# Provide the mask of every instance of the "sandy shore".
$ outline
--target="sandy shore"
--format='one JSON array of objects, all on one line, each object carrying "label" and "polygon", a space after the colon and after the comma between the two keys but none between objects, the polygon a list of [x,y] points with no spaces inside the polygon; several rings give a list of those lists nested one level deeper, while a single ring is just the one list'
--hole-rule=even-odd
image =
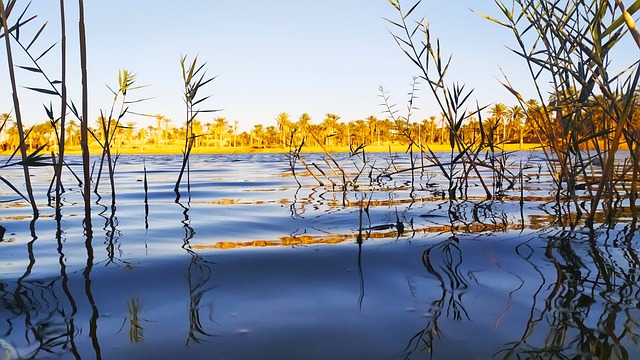
[{"label": "sandy shore", "polygon": [[[265,148],[243,147],[227,147],[223,148],[213,147],[198,147],[192,149],[192,154],[244,154],[275,153],[289,153],[289,148]],[[182,154],[182,147],[175,145],[168,145],[160,147],[155,146],[133,147],[123,147],[118,149],[114,149],[112,153],[129,154]],[[393,145],[376,146],[372,145],[364,147],[366,152],[393,152],[395,153],[407,151],[407,145],[394,144]],[[517,144],[507,144],[503,147],[505,151],[528,150],[539,148],[540,144],[523,144],[522,148]],[[450,151],[450,146],[443,144],[433,144],[429,146],[433,152],[446,152]],[[301,151],[305,153],[320,153],[325,151],[321,147],[317,146],[305,146]],[[65,154],[76,155],[81,154],[81,150],[79,146],[65,147]],[[333,146],[326,149],[332,153],[349,152],[349,148],[340,146]],[[101,154],[101,148],[96,146],[91,146],[90,149],[91,154]],[[10,151],[1,152],[0,155],[11,155]],[[413,151],[419,151],[415,147]],[[50,152],[46,150],[45,154]]]}]

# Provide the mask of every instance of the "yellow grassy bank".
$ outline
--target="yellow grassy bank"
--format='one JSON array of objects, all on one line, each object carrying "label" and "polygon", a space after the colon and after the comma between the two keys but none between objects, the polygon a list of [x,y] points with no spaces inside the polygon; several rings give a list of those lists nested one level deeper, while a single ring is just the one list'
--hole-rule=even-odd
[{"label": "yellow grassy bank", "polygon": [[[243,147],[226,147],[222,148],[214,147],[198,147],[192,149],[192,154],[234,154],[285,153],[289,152],[289,148],[265,148]],[[160,147],[151,145],[153,146],[135,147],[124,147],[113,149],[112,153],[129,154],[182,154],[182,147],[177,145],[168,145]],[[371,145],[365,148],[365,152],[388,152],[401,153],[407,151],[407,145],[394,144],[394,145],[375,146]],[[539,148],[540,144],[523,144],[522,148],[517,144],[507,144],[503,146],[505,151],[528,150]],[[451,150],[448,145],[433,144],[429,146],[433,152],[447,152]],[[302,152],[308,153],[319,153],[324,152],[322,148],[317,146],[304,146]],[[80,146],[71,146],[65,148],[65,153],[71,155],[76,155],[81,153]],[[333,146],[326,149],[332,153],[345,152],[349,152],[349,148],[340,146]],[[100,154],[102,150],[99,146],[91,146],[90,149],[91,154]],[[6,151],[1,155],[11,155],[12,152]],[[416,147],[413,151],[418,151]]]}]

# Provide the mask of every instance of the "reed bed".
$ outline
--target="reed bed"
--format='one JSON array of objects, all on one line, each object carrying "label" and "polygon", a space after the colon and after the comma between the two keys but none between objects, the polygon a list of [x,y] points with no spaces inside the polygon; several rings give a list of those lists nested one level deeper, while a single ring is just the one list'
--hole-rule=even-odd
[{"label": "reed bed", "polygon": [[[627,8],[620,0],[612,4],[605,0],[537,1],[515,0],[512,7],[496,0],[499,16],[479,15],[512,32],[517,45],[511,51],[523,61],[538,95],[534,102],[524,99],[506,76],[503,83],[535,123],[535,133],[542,144],[547,170],[553,177],[556,202],[561,213],[567,213],[571,224],[584,220],[591,225],[600,207],[612,219],[622,206],[630,208],[636,220],[637,179],[640,172],[640,131],[637,120],[639,71],[638,61],[617,72],[609,62],[626,36],[632,36],[640,48],[638,31],[632,16],[640,7],[638,0]],[[391,153],[386,164],[369,163],[364,144],[352,145],[347,163],[339,163],[311,128],[298,129],[304,136],[290,136],[289,165],[297,182],[299,165],[321,185],[348,191],[359,191],[362,186],[374,191],[381,181],[408,172],[412,189],[429,186],[429,177],[436,173],[447,178],[447,185],[437,194],[452,203],[470,200],[469,189],[479,185],[487,201],[498,201],[514,192],[522,191],[523,180],[535,173],[534,165],[524,160],[514,172],[513,154],[504,150],[505,121],[498,117],[483,119],[483,112],[495,110],[472,101],[474,91],[450,78],[449,69],[455,65],[431,30],[427,18],[414,18],[422,1],[413,2],[407,7],[399,0],[388,0],[397,15],[387,20],[391,27],[392,38],[420,74],[413,78],[405,111],[401,112],[384,90],[380,88],[383,108],[407,143],[406,154],[411,162],[408,167],[398,168]],[[14,111],[20,138],[20,162],[7,162],[4,166],[23,166],[26,188],[22,190],[0,177],[2,181],[32,206],[34,217],[38,216],[37,204],[29,180],[29,167],[46,165],[55,167],[55,207],[59,209],[64,186],[61,179],[66,165],[64,155],[66,117],[69,112],[80,120],[83,173],[81,183],[85,203],[86,231],[91,232],[91,185],[97,195],[106,160],[113,205],[116,193],[114,177],[118,154],[112,154],[112,142],[119,131],[126,128],[121,123],[132,101],[127,100],[127,93],[136,88],[134,74],[121,69],[110,112],[102,113],[100,134],[91,133],[88,126],[89,107],[87,90],[86,45],[83,0],[78,0],[79,50],[83,90],[80,110],[67,96],[65,1],[60,0],[61,69],[59,76],[50,76],[39,64],[55,45],[48,46],[42,53],[34,53],[34,45],[48,28],[42,23],[31,40],[19,38],[19,29],[37,22],[37,16],[27,16],[28,5],[17,16],[17,0],[0,2],[5,40],[10,81],[13,89]],[[60,99],[59,110],[51,104],[43,106],[52,126],[56,130],[57,150],[48,164],[38,149],[29,155],[25,147],[29,132],[22,123],[15,69],[41,74],[44,86],[27,88]],[[181,56],[180,63],[184,87],[185,119],[183,158],[174,190],[178,202],[185,172],[189,191],[189,159],[198,135],[193,126],[196,116],[217,111],[199,108],[211,97],[201,92],[214,78],[206,75],[206,63],[200,64],[197,57]],[[435,151],[411,130],[410,124],[417,107],[418,93],[424,90],[435,99],[444,122],[449,148],[446,158]],[[92,135],[103,149],[96,176],[92,176],[88,143]],[[316,143],[324,152],[323,162],[307,162],[301,153],[305,143]],[[15,65],[12,60],[13,40],[33,63],[26,65]],[[473,125],[474,137],[465,136],[465,129]],[[547,88],[543,79],[551,79],[551,89]],[[355,173],[344,170],[351,165],[355,165]],[[7,123],[6,117],[0,125],[1,132]]]}]

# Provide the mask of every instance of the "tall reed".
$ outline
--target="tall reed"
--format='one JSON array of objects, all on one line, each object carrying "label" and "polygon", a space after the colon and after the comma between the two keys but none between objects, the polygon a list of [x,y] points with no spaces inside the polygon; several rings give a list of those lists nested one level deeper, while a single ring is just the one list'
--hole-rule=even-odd
[{"label": "tall reed", "polygon": [[186,114],[185,131],[185,139],[184,146],[182,150],[183,157],[179,174],[174,189],[176,196],[176,201],[180,200],[180,186],[185,169],[188,173],[189,158],[196,139],[201,134],[195,134],[193,130],[193,122],[199,114],[215,112],[219,110],[205,109],[200,109],[198,106],[211,97],[210,95],[202,97],[198,97],[198,93],[202,88],[216,78],[214,77],[206,77],[206,64],[198,65],[196,56],[189,65],[187,62],[187,55],[181,57],[180,62],[184,88],[184,98]]},{"label": "tall reed", "polygon": [[[537,119],[536,130],[543,141],[548,160],[557,185],[557,202],[571,202],[578,219],[587,211],[587,224],[592,224],[601,203],[607,218],[615,213],[614,199],[617,193],[616,184],[624,183],[625,179],[615,172],[616,156],[624,143],[630,148],[629,157],[634,158],[634,149],[639,145],[632,135],[640,130],[632,118],[637,105],[636,91],[640,74],[637,60],[618,71],[612,64],[615,49],[623,52],[621,40],[630,32],[637,39],[638,32],[620,0],[617,7],[605,0],[534,1],[530,0],[515,0],[511,6],[495,0],[503,19],[480,15],[510,30],[518,45],[511,50],[525,62],[541,105],[541,117]],[[601,177],[595,179],[586,171],[595,163],[602,163]],[[587,189],[590,199],[589,207],[585,208],[578,199],[582,188]],[[505,85],[521,103],[526,102],[515,87],[510,85],[507,80]],[[640,7],[640,1],[635,1],[631,8],[635,11]],[[585,150],[596,149],[595,155],[585,155]],[[551,83],[551,92],[545,86],[549,78]],[[545,95],[549,92],[553,95],[548,100]],[[637,164],[630,165],[637,170]]]},{"label": "tall reed", "polygon": [[[115,167],[119,156],[112,157],[112,143],[117,134],[121,129],[126,127],[121,125],[121,121],[128,111],[128,106],[127,96],[129,91],[140,88],[133,86],[135,82],[135,75],[127,70],[123,69],[118,71],[118,86],[117,90],[108,87],[114,97],[109,113],[105,115],[101,110],[100,122],[102,138],[101,140],[93,131],[91,134],[101,146],[103,150],[100,161],[98,173],[95,182],[94,192],[97,192],[99,186],[105,158],[107,162],[109,180],[111,191],[112,205],[115,205]],[[114,113],[118,104],[120,105],[117,115],[114,120]]]},{"label": "tall reed", "polygon": [[59,221],[61,217],[60,211],[61,205],[62,171],[64,163],[65,145],[65,133],[67,101],[66,74],[66,54],[67,50],[66,43],[66,25],[64,0],[60,0],[60,6],[61,40],[61,100],[60,98],[61,103],[60,107],[61,111],[60,120],[60,130],[57,166],[55,167],[56,189],[56,217]]},{"label": "tall reed", "polygon": [[88,122],[89,117],[88,90],[88,81],[86,36],[84,10],[84,0],[78,0],[79,8],[79,34],[80,58],[82,81],[82,115],[80,119],[81,125],[81,142],[83,169],[84,176],[83,187],[83,191],[85,214],[85,229],[88,241],[92,236],[91,207],[91,184],[90,161],[90,154],[88,144],[89,139]]},{"label": "tall reed", "polygon": [[[55,131],[58,148],[58,158],[51,163],[54,169],[54,177],[56,185],[56,216],[59,220],[61,203],[60,196],[64,190],[61,178],[63,168],[66,164],[64,159],[65,147],[65,139],[66,115],[68,110],[81,120],[84,130],[88,129],[86,122],[86,112],[88,112],[87,96],[83,94],[83,114],[79,113],[73,102],[69,102],[67,93],[66,82],[67,77],[66,60],[67,52],[65,4],[64,0],[60,0],[59,4],[61,28],[61,77],[54,81],[43,69],[40,64],[40,60],[54,48],[56,43],[48,46],[43,52],[33,55],[33,46],[44,31],[47,23],[44,23],[27,43],[23,42],[16,30],[35,19],[36,15],[23,19],[29,7],[28,3],[14,25],[9,28],[9,33],[31,61],[33,65],[26,66],[9,64],[10,74],[14,72],[14,67],[41,75],[47,83],[47,87],[25,87],[28,89],[40,93],[59,97],[61,102],[60,117],[55,116],[52,104],[44,107],[48,118]],[[88,142],[88,131],[85,131],[81,144],[83,148],[83,159],[85,176],[83,182],[85,186],[84,197],[86,215],[90,213],[90,195],[87,190],[91,180],[89,169]],[[86,37],[84,31],[84,13],[83,2],[79,0],[80,8],[79,28],[80,32],[80,53],[83,78],[83,91],[86,91]],[[28,156],[22,162],[23,166],[42,165],[39,152],[45,147],[41,147]],[[26,141],[29,134],[23,132],[19,137],[21,150],[26,145]],[[8,2],[4,15],[9,16],[7,9],[13,9],[16,4],[16,0]],[[90,219],[87,215],[87,225],[90,230]],[[21,117],[17,113],[15,117]]]},{"label": "tall reed", "polygon": [[[54,130],[58,146],[58,159],[54,161],[53,165],[54,169],[54,177],[51,181],[56,183],[56,218],[60,217],[59,209],[60,207],[60,195],[63,190],[61,179],[62,170],[65,164],[64,155],[66,112],[67,108],[70,108],[74,115],[79,116],[74,106],[68,106],[67,101],[66,78],[66,30],[64,6],[64,1],[60,0],[60,7],[61,33],[61,76],[59,80],[52,80],[40,65],[40,61],[55,47],[56,43],[48,46],[44,51],[34,54],[34,45],[44,31],[48,23],[45,22],[28,42],[24,42],[17,31],[11,32],[11,35],[17,44],[23,51],[32,64],[28,66],[20,65],[15,65],[20,69],[41,75],[47,83],[48,87],[27,87],[27,89],[44,94],[58,96],[61,100],[61,117],[55,118],[52,102],[48,106],[44,106],[47,116],[51,125]],[[30,6],[27,5],[12,28],[16,30],[23,26],[27,23],[36,18],[36,16],[32,16],[23,21],[22,19]],[[38,152],[44,148],[44,145],[29,156],[35,158]],[[26,133],[22,141],[26,141],[30,132]],[[61,88],[60,92],[57,88],[59,84]]]},{"label": "tall reed", "polygon": [[8,18],[17,1],[13,0],[8,1],[6,7],[4,1],[0,0],[0,14],[5,42],[5,47],[10,80],[12,91],[12,97],[20,142],[20,150],[25,184],[27,193],[33,212],[35,218],[39,217],[39,213],[33,193],[30,176],[29,165],[23,124],[19,98],[17,90],[17,83],[10,38],[10,29],[8,25]]},{"label": "tall reed", "polygon": [[[449,184],[447,193],[449,200],[455,200],[457,196],[456,192],[466,186],[469,172],[475,172],[489,200],[495,195],[490,191],[479,171],[479,167],[493,167],[479,160],[480,151],[487,145],[484,141],[478,141],[474,139],[467,140],[462,135],[463,124],[468,121],[471,116],[478,115],[484,108],[477,105],[475,110],[469,111],[468,101],[474,90],[465,90],[465,86],[455,82],[451,83],[447,76],[453,57],[443,58],[439,39],[433,40],[427,18],[411,20],[411,15],[420,4],[420,0],[416,1],[406,13],[399,0],[388,0],[395,9],[400,17],[397,21],[386,19],[398,32],[392,32],[393,38],[403,52],[419,70],[420,74],[417,80],[424,83],[435,100],[446,123],[446,127],[448,131],[450,148],[448,161],[444,162],[432,151],[430,147],[414,140],[414,136],[407,130],[403,133],[411,142],[407,152],[412,152],[413,145],[421,148],[421,154],[426,153],[431,166],[436,166],[446,178]],[[414,108],[416,79],[415,79],[408,105],[407,115],[399,118],[409,124],[411,112]],[[394,112],[385,97],[385,106],[393,117]],[[499,172],[497,176],[504,178],[504,174]]]}]

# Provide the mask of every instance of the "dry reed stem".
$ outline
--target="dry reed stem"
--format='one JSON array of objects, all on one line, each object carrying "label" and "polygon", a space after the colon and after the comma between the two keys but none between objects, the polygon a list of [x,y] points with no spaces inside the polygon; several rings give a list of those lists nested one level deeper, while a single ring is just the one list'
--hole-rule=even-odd
[{"label": "dry reed stem", "polygon": [[60,211],[61,204],[62,178],[61,180],[64,162],[65,148],[64,150],[65,140],[66,113],[67,103],[66,72],[66,23],[64,5],[64,0],[60,0],[60,11],[61,33],[61,104],[60,131],[58,155],[58,166],[55,167],[56,171],[56,216],[59,220],[61,216]]},{"label": "dry reed stem", "polygon": [[[4,32],[5,46],[9,73],[12,91],[12,98],[14,107],[20,142],[19,146],[22,159],[25,184],[30,203],[34,214],[34,218],[38,218],[39,214],[36,202],[33,193],[30,176],[26,144],[19,99],[17,91],[17,83],[16,79],[10,40],[9,31],[9,27],[7,21],[8,13],[3,0],[0,0],[0,15],[2,18],[2,25]],[[8,6],[12,7],[14,3],[10,1]]]},{"label": "dry reed stem", "polygon": [[91,186],[90,163],[90,156],[88,144],[89,137],[88,126],[89,109],[88,96],[88,83],[86,33],[85,27],[84,4],[84,0],[78,0],[79,8],[79,35],[81,74],[82,84],[82,105],[81,130],[81,139],[82,157],[84,176],[83,187],[83,191],[85,211],[85,216],[84,221],[86,234],[88,239],[92,238],[91,206]]}]

